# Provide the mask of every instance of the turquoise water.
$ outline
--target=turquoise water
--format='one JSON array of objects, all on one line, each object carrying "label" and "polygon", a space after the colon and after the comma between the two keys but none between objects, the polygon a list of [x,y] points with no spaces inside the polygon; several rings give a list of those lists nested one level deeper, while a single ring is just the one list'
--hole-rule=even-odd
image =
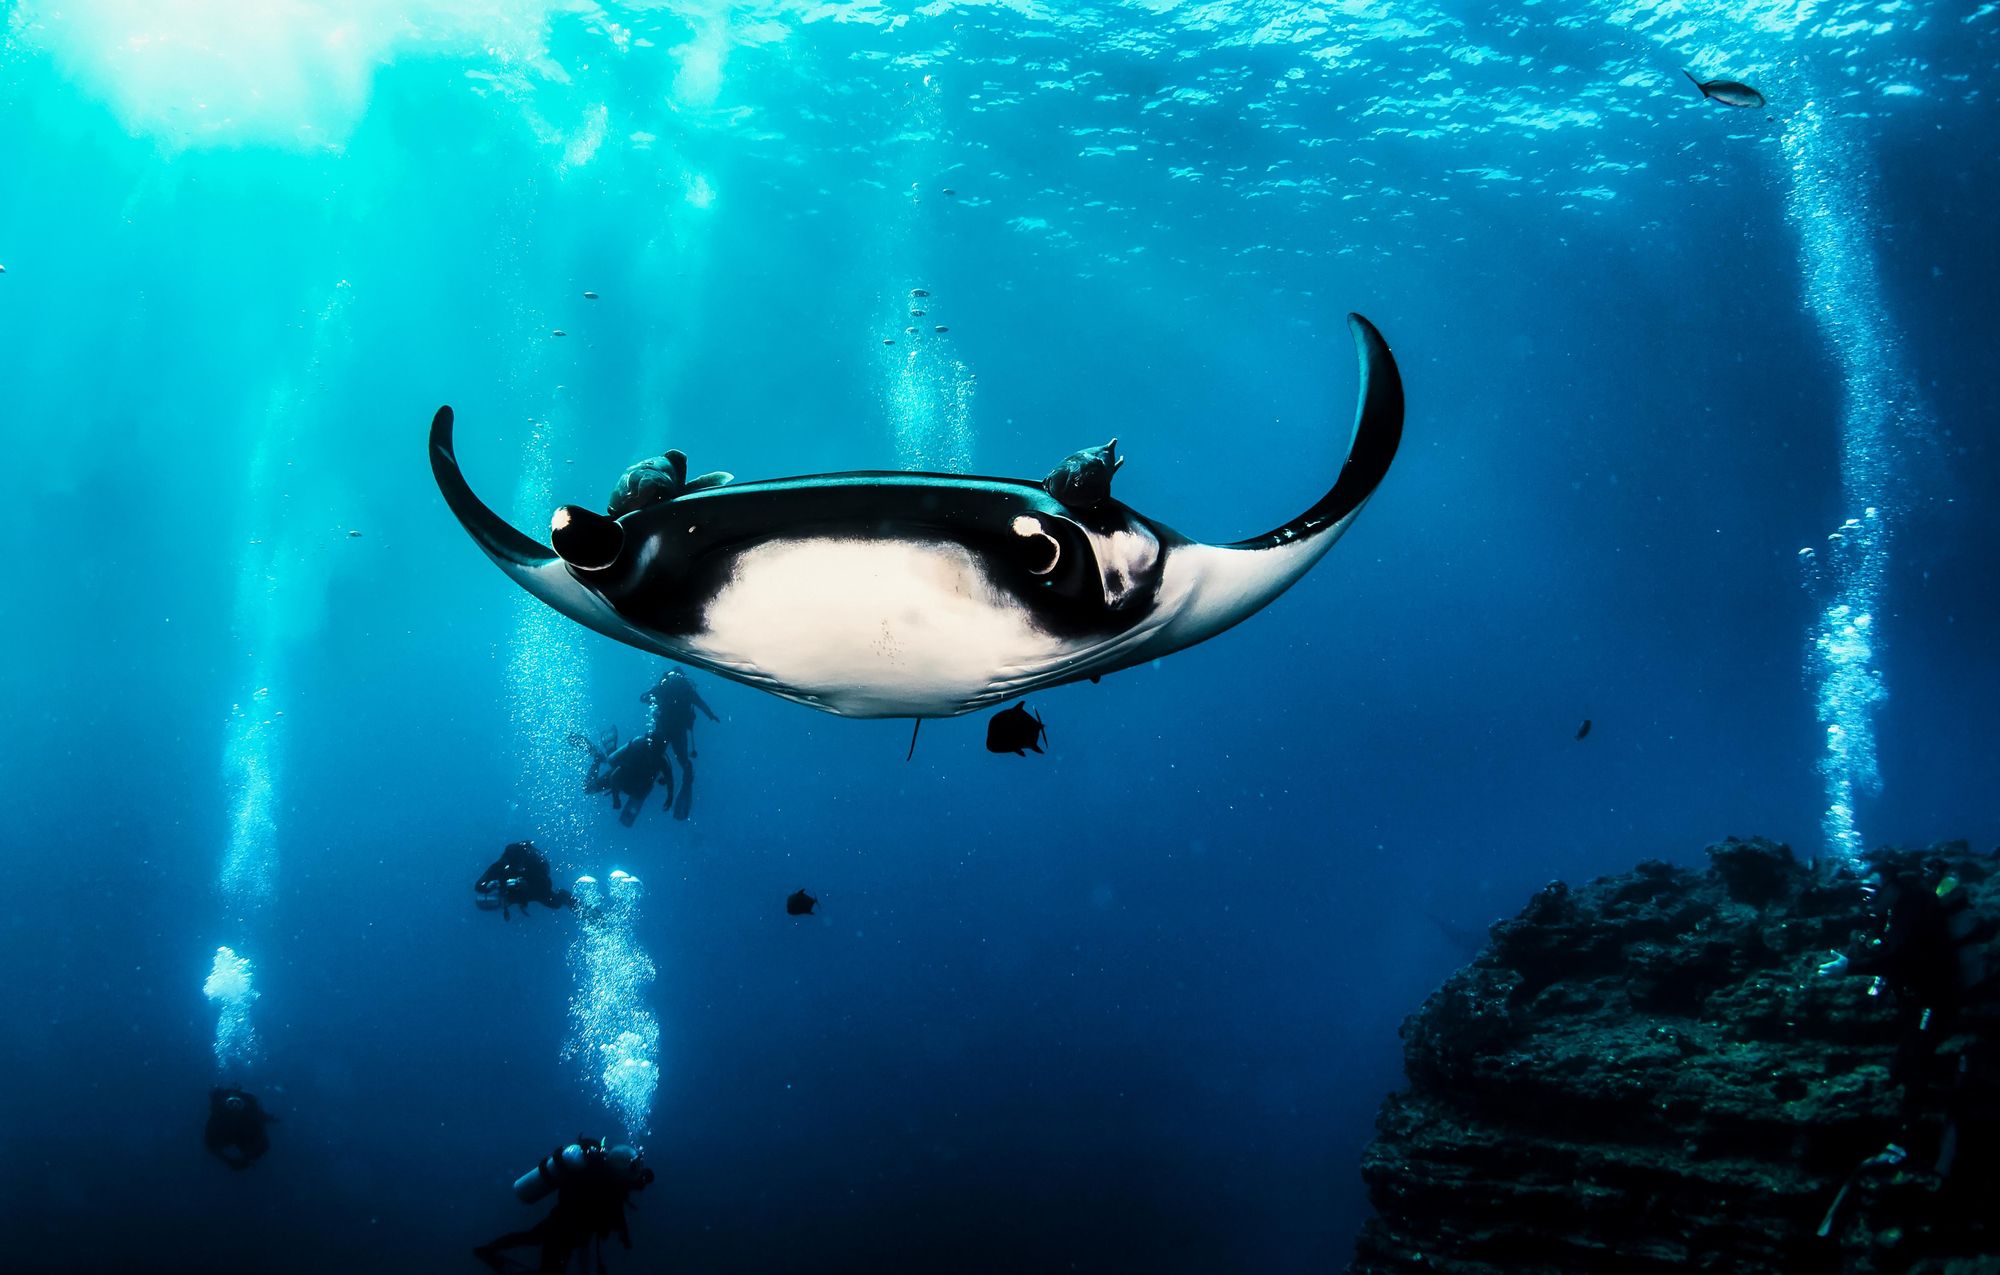
[{"label": "turquoise water", "polygon": [[[470,1246],[531,1219],[507,1183],[580,1129],[635,1140],[660,1171],[614,1269],[1319,1271],[1338,1266],[1366,1208],[1354,1161],[1400,1064],[1395,1029],[1487,923],[1540,887],[1756,832],[1814,855],[1996,832],[1992,338],[1996,11],[1992,5],[860,5],[16,3],[0,44],[0,497],[17,537],[0,610],[5,1015],[4,1184],[24,1269],[472,1269]],[[1355,390],[1347,311],[1381,326],[1409,391],[1403,452],[1357,525],[1295,589],[1242,627],[1161,662],[1031,698],[1050,729],[1047,757],[987,754],[983,716],[926,724],[910,763],[906,722],[839,720],[697,672],[721,723],[696,726],[702,788],[685,823],[652,804],[629,830],[581,784],[570,732],[634,731],[662,663],[543,608],[485,562],[438,498],[422,440],[446,402],[473,487],[531,533],[668,445],[743,479],[886,468],[1038,478],[1075,449],[1120,438],[1119,499],[1193,537],[1225,541],[1272,527],[1322,494],[1344,458]],[[479,868],[524,836],[599,885],[600,910],[503,922],[470,904]],[[229,1080],[281,1114],[268,1158],[232,1175],[200,1150],[207,1088]],[[1681,69],[1758,85],[1762,112],[1703,102]],[[795,922],[781,904],[804,886],[823,915]]]}]

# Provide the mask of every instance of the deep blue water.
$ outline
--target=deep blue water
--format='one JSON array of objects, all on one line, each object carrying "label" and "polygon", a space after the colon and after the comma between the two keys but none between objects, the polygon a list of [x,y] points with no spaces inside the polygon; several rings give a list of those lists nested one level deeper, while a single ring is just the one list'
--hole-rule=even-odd
[{"label": "deep blue water", "polygon": [[[569,1039],[576,918],[477,913],[469,886],[504,842],[534,835],[567,875],[623,868],[646,882],[630,940],[652,960],[659,1085],[639,1136],[659,1173],[614,1270],[1307,1272],[1337,1269],[1366,1208],[1355,1161],[1400,1064],[1395,1026],[1470,951],[1450,935],[1512,911],[1535,889],[1757,832],[1827,853],[1816,595],[1800,587],[1799,552],[1878,499],[1887,535],[1866,661],[1889,696],[1870,714],[1882,784],[1854,812],[1868,843],[2000,838],[1993,357],[2000,15],[1989,6],[1691,6],[1664,16],[1606,5],[799,6],[98,3],[14,2],[0,51],[0,502],[15,536],[0,607],[0,969],[0,1176],[10,1269],[471,1270],[470,1245],[530,1220],[508,1181],[577,1131],[626,1132]],[[697,673],[723,723],[697,727],[702,782],[690,823],[583,803],[563,731],[633,726],[661,662],[542,613],[478,555],[436,494],[422,436],[448,401],[473,485],[532,530],[556,502],[596,503],[626,464],[670,445],[744,478],[905,466],[1037,477],[1076,447],[1121,438],[1120,498],[1191,535],[1223,540],[1266,529],[1321,494],[1344,453],[1354,388],[1346,311],[1379,323],[1403,367],[1410,417],[1397,466],[1348,537],[1295,589],[1245,626],[1153,666],[1037,696],[1053,748],[1024,760],[984,752],[982,718],[930,723],[906,765],[907,723],[839,720]],[[281,1115],[267,1159],[233,1175],[200,1149],[207,1088],[226,1074]],[[218,1071],[205,977],[224,943],[253,962],[257,1055]],[[1765,112],[1702,103],[1681,65],[1758,82]],[[1887,433],[1856,435],[1856,386],[1897,391]],[[824,916],[790,920],[783,896],[807,886]]]}]

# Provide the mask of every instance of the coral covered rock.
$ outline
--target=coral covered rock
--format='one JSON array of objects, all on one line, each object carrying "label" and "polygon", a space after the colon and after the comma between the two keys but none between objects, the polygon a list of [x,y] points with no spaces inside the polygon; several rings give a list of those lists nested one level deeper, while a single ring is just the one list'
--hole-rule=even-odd
[{"label": "coral covered rock", "polygon": [[[1883,933],[1878,905],[1854,873],[1799,863],[1784,845],[1734,839],[1710,849],[1706,873],[1653,861],[1575,889],[1552,883],[1515,918],[1495,924],[1483,954],[1448,979],[1402,1027],[1409,1089],[1387,1098],[1362,1166],[1376,1212],[1358,1242],[1351,1275],[1705,1271],[1777,1275],[1816,1271],[2000,1273],[2000,1125],[1991,1109],[2000,1020],[1990,977],[2000,924],[2000,862],[1957,843],[1880,860],[1952,901],[1951,943],[1966,972],[1956,1011],[1923,1038],[1922,1085],[1904,1085],[1918,1004],[1871,976],[1819,974],[1831,952]],[[1857,1167],[1894,1142],[1909,1153],[1901,1163]],[[1844,1181],[1854,1184],[1823,1238],[1817,1233]]]}]

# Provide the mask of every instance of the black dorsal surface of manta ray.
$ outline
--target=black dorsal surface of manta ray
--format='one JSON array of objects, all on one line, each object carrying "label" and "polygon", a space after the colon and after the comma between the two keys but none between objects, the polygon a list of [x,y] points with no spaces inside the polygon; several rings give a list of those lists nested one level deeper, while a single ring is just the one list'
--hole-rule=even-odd
[{"label": "black dorsal surface of manta ray", "polygon": [[1266,534],[1229,544],[1198,543],[1108,497],[1087,508],[1067,507],[1035,481],[899,472],[844,473],[723,485],[690,491],[614,518],[569,505],[557,511],[551,527],[557,546],[586,546],[568,559],[508,524],[472,493],[455,456],[453,411],[440,407],[429,433],[433,474],[448,505],[477,544],[514,581],[565,616],[617,640],[831,713],[853,717],[950,717],[1141,664],[1214,637],[1263,608],[1305,574],[1344,533],[1385,476],[1401,442],[1404,390],[1390,350],[1371,322],[1349,315],[1360,368],[1359,406],[1346,460],[1330,490],[1306,511]]}]

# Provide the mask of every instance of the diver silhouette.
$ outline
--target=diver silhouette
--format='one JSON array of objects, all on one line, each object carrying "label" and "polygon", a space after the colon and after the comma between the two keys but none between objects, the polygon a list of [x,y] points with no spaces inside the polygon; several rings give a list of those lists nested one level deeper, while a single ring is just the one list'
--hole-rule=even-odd
[{"label": "diver silhouette", "polygon": [[209,1112],[204,1131],[204,1144],[209,1151],[235,1170],[245,1169],[270,1150],[265,1125],[278,1122],[276,1118],[263,1110],[257,1098],[239,1087],[218,1087],[211,1089]]},{"label": "diver silhouette", "polygon": [[591,760],[584,784],[586,793],[609,792],[613,809],[620,811],[620,824],[632,827],[643,804],[657,782],[665,784],[667,791],[663,808],[671,808],[674,796],[673,778],[660,743],[650,730],[620,746],[614,726],[601,741],[594,742],[580,734],[571,734],[568,742],[587,751]]},{"label": "diver silhouette", "polygon": [[535,1204],[554,1190],[557,1203],[543,1220],[527,1230],[510,1232],[474,1249],[474,1256],[497,1272],[527,1269],[502,1256],[503,1251],[537,1245],[541,1250],[535,1270],[540,1275],[560,1275],[575,1257],[583,1270],[605,1271],[601,1243],[614,1234],[627,1251],[632,1245],[625,1213],[630,1195],[654,1181],[654,1173],[631,1146],[580,1137],[576,1142],[552,1152],[514,1183],[515,1194],[525,1204]]},{"label": "diver silhouette", "polygon": [[[689,677],[677,669],[671,669],[651,688],[639,697],[651,708],[650,736],[658,747],[670,750],[679,767],[678,796],[671,801],[676,820],[689,818],[694,778],[692,760],[697,755],[690,740],[697,709],[713,723],[720,720],[705,702]],[[667,764],[662,756],[660,769],[665,773]]]},{"label": "diver silhouette", "polygon": [[528,903],[539,903],[552,910],[572,906],[574,901],[570,891],[554,889],[549,861],[529,840],[509,844],[501,857],[488,866],[474,887],[480,910],[500,910],[507,920],[511,908],[519,908],[526,916]]}]

